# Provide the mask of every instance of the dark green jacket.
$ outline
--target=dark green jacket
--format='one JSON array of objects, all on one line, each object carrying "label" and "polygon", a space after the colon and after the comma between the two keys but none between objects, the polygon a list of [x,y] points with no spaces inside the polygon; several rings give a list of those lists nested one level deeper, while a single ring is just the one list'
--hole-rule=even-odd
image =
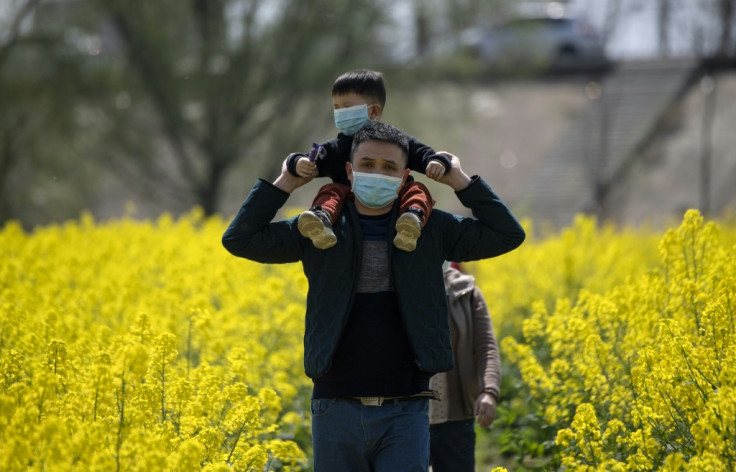
[{"label": "dark green jacket", "polygon": [[[307,299],[304,345],[305,374],[315,379],[327,371],[351,310],[362,259],[362,234],[355,205],[349,200],[333,229],[339,242],[328,250],[315,249],[310,240],[299,234],[296,218],[270,222],[290,195],[261,179],[255,185],[223,236],[223,246],[234,255],[263,263],[285,263],[301,261],[309,283]],[[407,333],[413,348],[419,368],[430,373],[447,371],[454,366],[448,323],[448,308],[445,294],[442,265],[445,260],[461,262],[498,256],[519,247],[525,237],[524,231],[507,207],[482,179],[475,176],[468,187],[456,193],[461,202],[472,211],[474,218],[457,216],[437,209],[433,210],[413,252],[404,252],[393,247],[390,256],[394,283]],[[392,232],[399,205],[395,203],[392,212]]]}]

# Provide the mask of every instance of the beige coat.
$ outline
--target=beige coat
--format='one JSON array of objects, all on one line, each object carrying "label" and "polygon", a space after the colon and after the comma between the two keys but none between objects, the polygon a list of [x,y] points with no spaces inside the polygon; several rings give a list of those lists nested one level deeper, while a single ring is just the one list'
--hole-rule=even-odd
[{"label": "beige coat", "polygon": [[496,392],[500,392],[500,357],[488,309],[483,295],[475,285],[474,278],[449,267],[444,273],[450,316],[450,328],[453,352],[455,357],[455,366],[451,371],[433,376],[430,382],[430,388],[438,391],[443,399],[430,402],[430,421],[432,424],[473,418],[475,402],[483,389],[489,388]]}]

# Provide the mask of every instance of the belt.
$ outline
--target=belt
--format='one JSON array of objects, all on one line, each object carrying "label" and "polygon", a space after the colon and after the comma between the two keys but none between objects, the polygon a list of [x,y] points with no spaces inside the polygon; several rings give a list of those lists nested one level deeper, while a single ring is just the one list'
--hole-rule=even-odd
[{"label": "belt", "polygon": [[436,398],[433,392],[421,392],[416,394],[407,396],[402,396],[384,397],[380,396],[360,397],[347,397],[348,400],[358,401],[365,406],[381,406],[385,403],[393,403],[393,404],[404,401],[412,401],[422,399]]}]

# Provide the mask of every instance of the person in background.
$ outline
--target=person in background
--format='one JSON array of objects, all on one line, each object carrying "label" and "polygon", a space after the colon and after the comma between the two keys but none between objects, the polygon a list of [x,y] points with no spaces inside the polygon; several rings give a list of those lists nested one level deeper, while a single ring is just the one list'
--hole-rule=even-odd
[{"label": "person in background", "polygon": [[472,276],[462,273],[458,263],[446,263],[444,282],[448,299],[452,348],[456,363],[452,370],[434,375],[430,381],[430,388],[439,394],[440,401],[430,401],[430,460],[433,472],[475,472],[475,417],[480,427],[490,427],[496,415],[500,384],[500,357],[487,305]]}]

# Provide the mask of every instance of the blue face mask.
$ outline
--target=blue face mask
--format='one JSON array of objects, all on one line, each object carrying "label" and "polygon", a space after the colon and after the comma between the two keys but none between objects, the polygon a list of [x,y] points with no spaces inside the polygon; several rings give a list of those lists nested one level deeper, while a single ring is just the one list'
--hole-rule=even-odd
[{"label": "blue face mask", "polygon": [[353,181],[352,190],[358,200],[367,207],[374,209],[382,208],[386,206],[396,198],[399,187],[403,179],[398,177],[393,177],[380,174],[373,174],[353,171]]},{"label": "blue face mask", "polygon": [[349,136],[353,135],[362,128],[371,123],[371,119],[369,117],[367,111],[368,106],[365,104],[355,106],[337,109],[334,110],[334,119],[336,127],[344,134]]}]

